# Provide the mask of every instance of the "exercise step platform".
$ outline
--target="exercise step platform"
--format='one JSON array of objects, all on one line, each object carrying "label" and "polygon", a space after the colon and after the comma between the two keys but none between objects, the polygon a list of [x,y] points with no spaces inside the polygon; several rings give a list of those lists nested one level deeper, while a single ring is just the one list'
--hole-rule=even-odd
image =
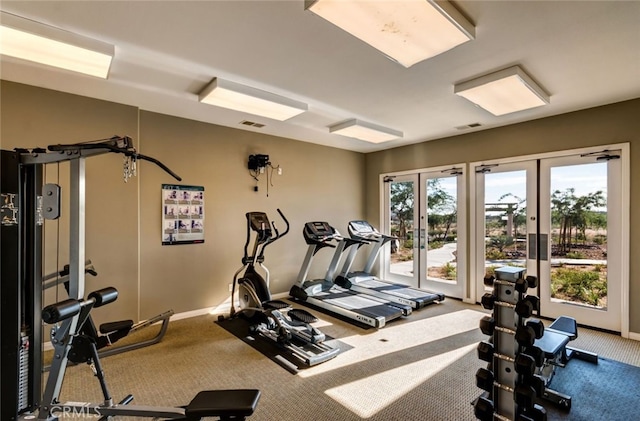
[{"label": "exercise step platform", "polygon": [[220,420],[227,421],[243,420],[254,412],[260,397],[260,391],[255,389],[234,389],[230,390],[224,390],[202,391],[197,394],[185,409],[186,421],[196,421],[206,417],[219,417]]}]

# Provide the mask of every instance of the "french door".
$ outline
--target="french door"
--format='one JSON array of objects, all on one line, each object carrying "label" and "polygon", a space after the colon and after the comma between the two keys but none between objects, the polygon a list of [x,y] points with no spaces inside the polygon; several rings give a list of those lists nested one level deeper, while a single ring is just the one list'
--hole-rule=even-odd
[{"label": "french door", "polygon": [[474,271],[478,298],[488,289],[481,280],[497,267],[507,265],[525,267],[528,274],[536,275],[539,279],[540,315],[555,318],[563,315],[574,317],[581,324],[621,332],[627,329],[623,320],[625,291],[628,286],[628,236],[623,233],[623,222],[628,219],[623,170],[625,159],[622,150],[589,150],[516,162],[471,165],[475,175],[476,202]]},{"label": "french door", "polygon": [[383,179],[384,206],[381,226],[386,234],[395,236],[399,239],[383,251],[382,270],[384,279],[435,292],[440,292],[451,297],[464,298],[466,262],[466,204],[465,199],[464,166],[460,166],[426,170],[418,172],[386,175]]},{"label": "french door", "polygon": [[536,256],[537,246],[537,161],[522,161],[522,162],[479,165],[471,168],[475,173],[475,218],[476,236],[474,262],[478,301],[483,294],[492,290],[482,282],[485,276],[492,275],[496,268],[506,265],[524,267],[528,275],[538,276],[538,268]]}]

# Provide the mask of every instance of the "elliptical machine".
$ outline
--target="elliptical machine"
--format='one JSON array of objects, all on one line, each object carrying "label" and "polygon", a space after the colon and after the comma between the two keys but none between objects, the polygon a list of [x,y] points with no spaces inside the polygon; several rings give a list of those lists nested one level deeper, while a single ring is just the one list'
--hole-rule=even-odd
[{"label": "elliptical machine", "polygon": [[[289,230],[289,222],[281,211],[277,210],[286,225],[286,230],[280,234],[275,223],[270,222],[265,212],[246,212],[247,224],[247,235],[241,267],[234,275],[231,298],[230,318],[241,316],[250,322],[249,330],[277,344],[305,366],[314,366],[335,357],[341,351],[324,343],[325,334],[309,324],[317,321],[315,316],[303,309],[294,309],[286,302],[272,299],[269,287],[270,272],[264,265],[264,254],[266,247],[286,235]],[[298,369],[282,357],[276,359],[292,370]],[[252,231],[256,233],[252,251],[249,254],[249,245]],[[237,288],[239,309],[235,308],[235,298]],[[256,271],[258,265],[265,274],[265,278]],[[219,316],[218,320],[223,321],[225,316]]]}]

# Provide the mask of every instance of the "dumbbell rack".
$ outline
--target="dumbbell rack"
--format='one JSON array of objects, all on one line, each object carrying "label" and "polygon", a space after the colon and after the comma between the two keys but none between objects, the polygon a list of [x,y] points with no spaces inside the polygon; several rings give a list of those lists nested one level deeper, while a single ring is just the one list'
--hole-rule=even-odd
[{"label": "dumbbell rack", "polygon": [[524,278],[525,269],[507,266],[495,270],[495,278],[485,279],[485,284],[494,286],[493,292],[484,295],[481,302],[485,308],[493,310],[492,317],[486,316],[481,322],[481,329],[490,336],[489,341],[482,341],[478,347],[478,357],[489,362],[487,368],[480,368],[476,374],[476,384],[485,391],[474,403],[475,417],[483,421],[546,421],[546,410],[536,402],[537,392],[533,374],[540,357],[530,355],[535,348],[532,343],[543,333],[533,328],[527,321],[533,310],[537,310],[539,301],[537,297],[526,294],[528,288],[537,286],[537,279],[533,277]]}]

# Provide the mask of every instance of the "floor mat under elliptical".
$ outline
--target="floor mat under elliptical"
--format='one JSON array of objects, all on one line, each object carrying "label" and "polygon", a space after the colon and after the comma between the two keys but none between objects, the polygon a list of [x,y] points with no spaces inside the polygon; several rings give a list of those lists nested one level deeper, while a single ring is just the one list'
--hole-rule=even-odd
[{"label": "floor mat under elliptical", "polygon": [[[301,370],[308,368],[308,367],[284,348],[273,341],[269,339],[264,338],[257,333],[253,333],[249,331],[249,324],[247,320],[238,317],[215,322],[220,326],[255,349],[293,374],[297,374]],[[341,353],[353,347],[337,340],[327,335],[324,343],[334,348],[339,348]],[[296,341],[296,345],[305,348],[310,345]]]}]

